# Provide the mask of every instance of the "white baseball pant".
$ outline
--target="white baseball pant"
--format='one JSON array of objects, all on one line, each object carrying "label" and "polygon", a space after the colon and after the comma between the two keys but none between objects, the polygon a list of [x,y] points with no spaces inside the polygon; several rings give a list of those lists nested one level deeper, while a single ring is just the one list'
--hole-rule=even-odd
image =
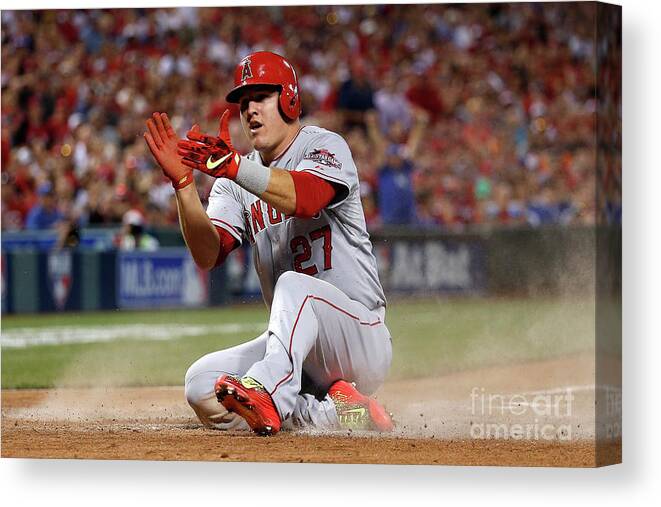
[{"label": "white baseball pant", "polygon": [[263,334],[251,341],[234,347],[205,355],[190,367],[185,378],[185,391],[188,402],[205,425],[221,429],[248,427],[242,419],[228,413],[216,399],[213,388],[216,380],[221,374],[248,375],[260,382],[270,393],[285,427],[313,426],[319,428],[335,428],[338,424],[334,403],[326,393],[332,383],[340,379],[355,382],[358,390],[367,395],[372,394],[383,382],[391,365],[392,351],[390,334],[385,324],[385,308],[370,310],[329,283],[311,276],[294,272],[286,272],[280,276],[275,287],[268,328]]}]

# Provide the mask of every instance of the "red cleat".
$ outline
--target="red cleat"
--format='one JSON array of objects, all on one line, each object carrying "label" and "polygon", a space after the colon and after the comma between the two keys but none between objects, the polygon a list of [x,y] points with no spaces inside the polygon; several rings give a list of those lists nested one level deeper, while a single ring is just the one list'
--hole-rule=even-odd
[{"label": "red cleat", "polygon": [[221,375],[217,380],[214,388],[217,399],[229,412],[234,412],[244,418],[252,430],[259,435],[268,436],[273,435],[279,431],[281,426],[281,420],[270,395],[261,383],[250,377],[239,378],[231,375]]},{"label": "red cleat", "polygon": [[343,428],[355,430],[374,430],[384,432],[393,431],[394,425],[391,415],[374,399],[362,394],[356,389],[354,385],[343,380],[337,380],[329,389],[328,393],[332,399],[336,407],[339,422]]}]

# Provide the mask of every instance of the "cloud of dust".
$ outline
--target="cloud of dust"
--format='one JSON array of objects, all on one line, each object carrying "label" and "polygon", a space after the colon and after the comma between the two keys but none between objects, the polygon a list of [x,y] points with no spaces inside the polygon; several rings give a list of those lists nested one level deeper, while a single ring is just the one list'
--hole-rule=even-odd
[{"label": "cloud of dust", "polygon": [[[182,387],[162,387],[138,388],[124,387],[127,379],[135,378],[141,373],[130,359],[122,356],[109,356],[103,365],[99,365],[98,352],[81,352],[57,380],[54,389],[49,389],[46,395],[37,404],[27,408],[17,408],[12,411],[12,416],[40,421],[86,422],[92,424],[106,422],[137,421],[166,422],[174,420],[188,420],[192,414],[185,400]],[[93,376],[88,376],[88,372],[93,372]]]},{"label": "cloud of dust", "polygon": [[[486,318],[483,313],[470,322],[474,333],[461,344],[461,363],[450,370],[445,365],[431,378],[393,382],[382,389],[382,395],[400,422],[398,432],[404,437],[471,438],[471,428],[480,423],[515,425],[540,425],[532,433],[547,424],[569,428],[572,438],[592,438],[594,432],[595,276],[596,263],[594,237],[590,235],[573,235],[569,230],[558,244],[556,236],[543,239],[535,255],[521,254],[514,260],[508,255],[503,256],[500,275],[516,279],[514,294],[493,296],[494,313]],[[475,387],[484,395],[522,396],[530,404],[519,407],[502,407],[499,413],[483,413],[475,408],[471,393]],[[539,409],[541,401],[530,402],[536,396],[555,396],[567,387],[575,394],[569,414],[547,414]],[[438,339],[443,340],[444,333],[453,333],[452,327],[443,328],[443,323],[439,322]],[[410,385],[407,394],[396,392],[398,384]],[[475,301],[483,304],[491,300],[486,298]]]}]

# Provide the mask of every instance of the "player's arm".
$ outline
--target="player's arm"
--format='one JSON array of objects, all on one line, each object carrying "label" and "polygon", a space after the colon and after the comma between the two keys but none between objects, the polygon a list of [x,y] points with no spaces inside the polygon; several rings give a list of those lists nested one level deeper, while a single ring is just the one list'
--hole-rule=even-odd
[{"label": "player's arm", "polygon": [[[259,174],[255,177],[239,177],[234,180],[244,188],[286,215],[304,218],[309,218],[315,215],[332,201],[335,196],[336,190],[332,184],[319,177],[306,173],[297,173],[275,167],[269,168],[246,159],[241,162],[241,168],[246,172],[250,171]],[[259,182],[262,178],[262,173],[267,186],[262,192]]]},{"label": "player's arm", "polygon": [[211,222],[202,205],[196,188],[193,184],[177,191],[176,195],[180,226],[182,234],[194,260],[199,267],[207,270],[214,267],[218,258],[220,249],[220,238],[215,226]]},{"label": "player's arm", "polygon": [[264,201],[270,204],[278,210],[288,215],[294,215],[296,210],[296,205],[297,199],[294,181],[290,172],[284,169],[276,168],[267,168],[263,168],[270,173],[267,178],[268,183],[265,191],[257,196]]},{"label": "player's arm", "polygon": [[150,150],[166,176],[171,180],[176,193],[177,205],[181,230],[186,243],[196,264],[203,269],[211,269],[216,265],[222,253],[223,240],[210,220],[203,207],[198,194],[190,168],[182,164],[177,152],[177,143],[178,139],[165,113],[154,113],[147,123],[147,131],[144,136]]},{"label": "player's arm", "polygon": [[[330,183],[319,177],[306,173],[291,172],[285,169],[266,167],[256,164],[255,171],[264,171],[267,175],[268,182],[264,191],[260,193],[248,182],[244,188],[286,215],[304,218],[309,218],[315,215],[332,201],[336,193],[335,187]],[[246,165],[256,163],[250,161],[244,161]],[[242,186],[239,178],[237,182]]]},{"label": "player's arm", "polygon": [[258,197],[287,215],[305,218],[311,218],[328,205],[335,197],[337,189],[329,182],[317,176],[302,172],[291,172],[287,170],[278,168],[270,168],[269,182],[266,191]]}]

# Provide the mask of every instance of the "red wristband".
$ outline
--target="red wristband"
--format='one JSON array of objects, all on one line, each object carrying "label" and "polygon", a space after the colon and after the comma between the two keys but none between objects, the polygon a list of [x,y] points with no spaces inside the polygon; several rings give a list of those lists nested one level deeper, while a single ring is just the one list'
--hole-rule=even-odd
[{"label": "red wristband", "polygon": [[177,181],[171,180],[174,189],[177,190],[181,189],[191,184],[194,180],[192,171],[189,171],[181,178]]}]

